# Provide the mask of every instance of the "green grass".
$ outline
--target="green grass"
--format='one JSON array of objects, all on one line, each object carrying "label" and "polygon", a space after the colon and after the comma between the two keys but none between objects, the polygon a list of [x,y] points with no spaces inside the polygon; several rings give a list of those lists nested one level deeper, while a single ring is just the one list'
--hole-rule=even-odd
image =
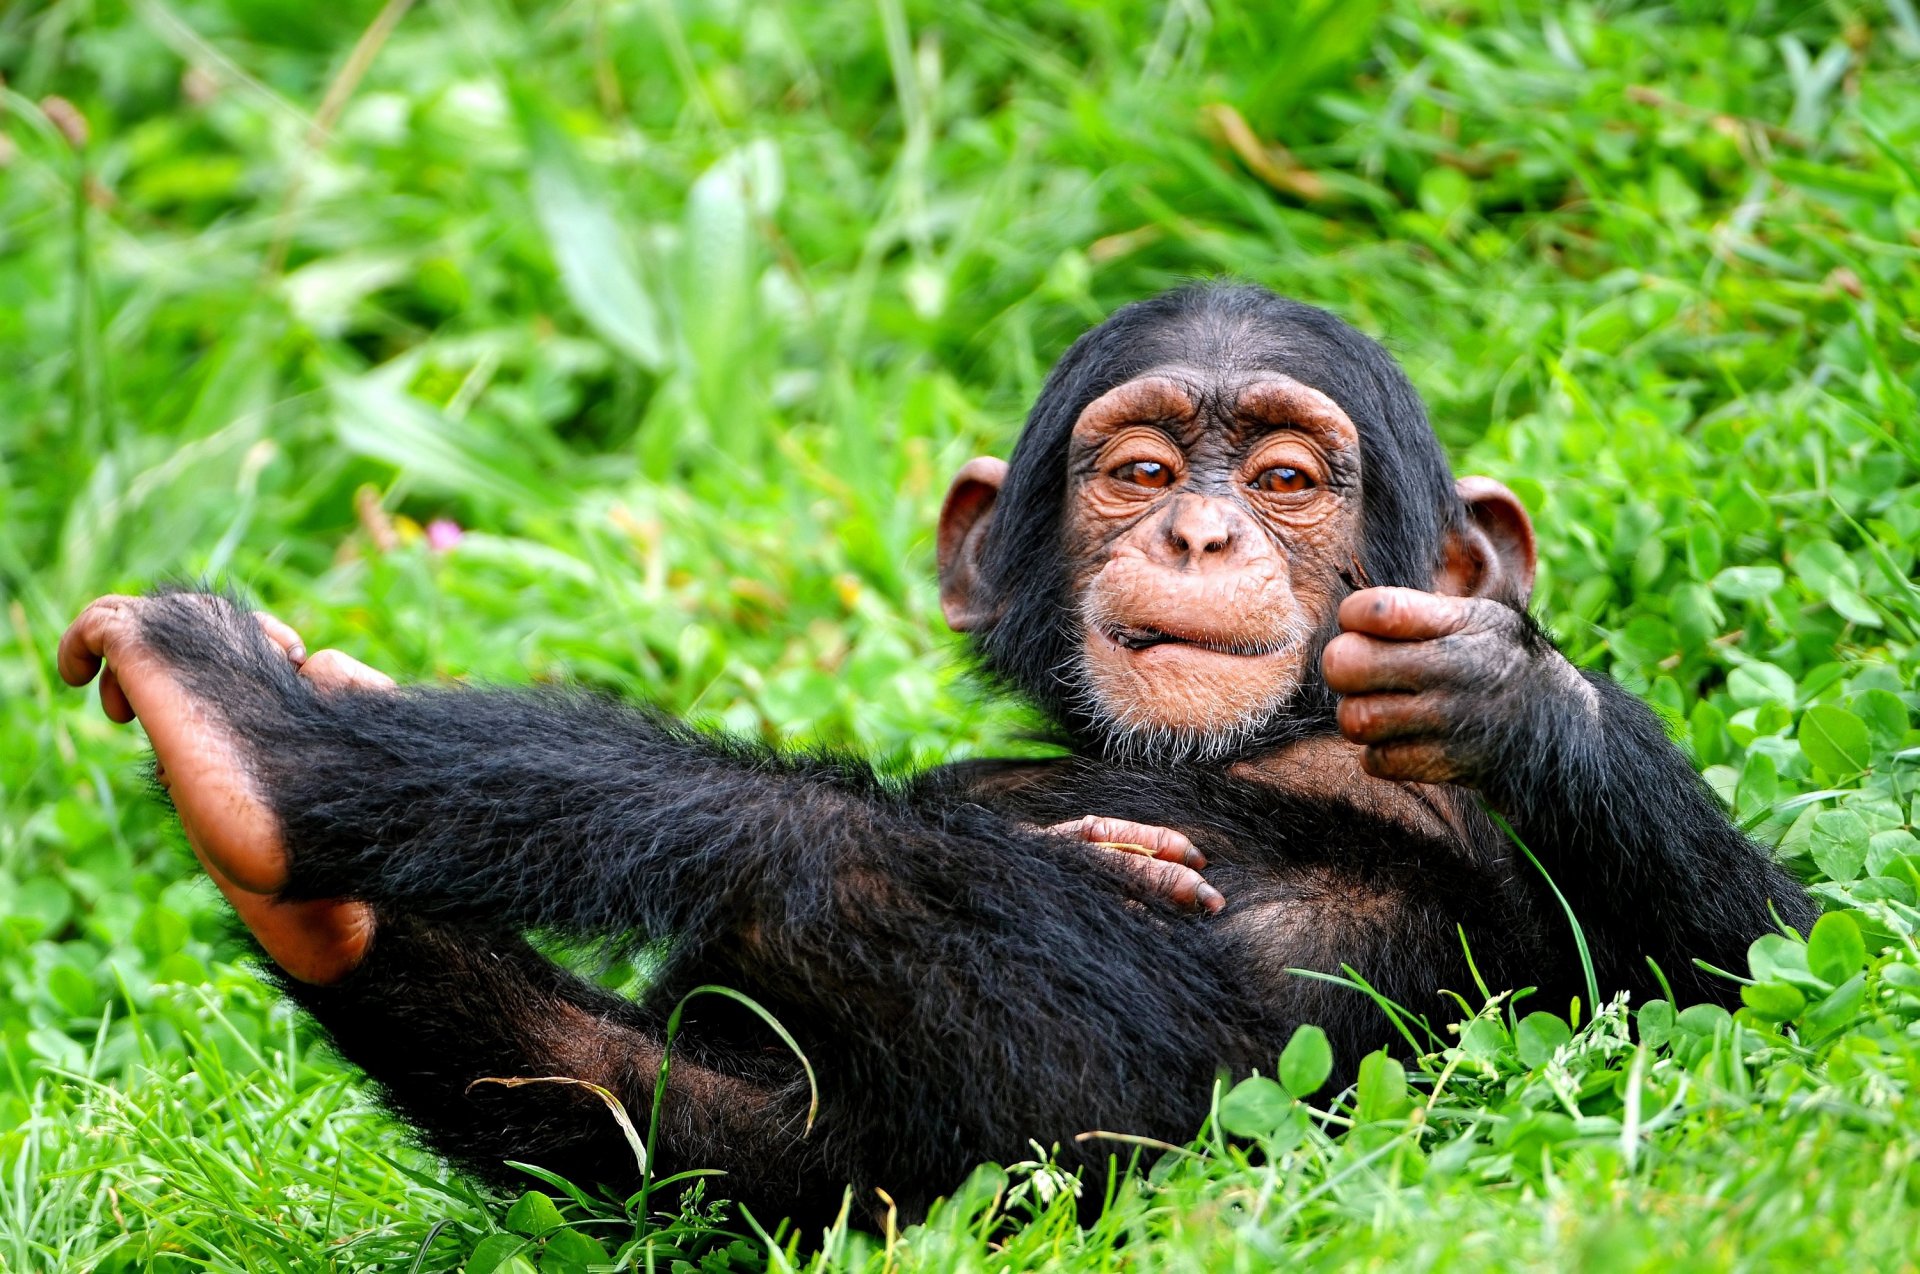
[{"label": "green grass", "polygon": [[[642,1269],[1688,1268],[1920,1265],[1920,859],[1915,674],[1920,658],[1920,21],[1911,2],[1525,6],[1517,3],[1116,6],[1081,2],[818,5],[440,0],[385,22],[369,0],[28,0],[0,18],[0,1050],[0,1269],[577,1269],[601,1251]],[[1409,1072],[1375,1063],[1346,1095],[1255,1081],[1082,1231],[1045,1168],[985,1169],[925,1227],[887,1236],[779,1234],[776,1218],[632,1217],[617,1203],[493,1199],[451,1180],[366,1104],[348,1073],[239,965],[219,907],[144,792],[138,739],[51,678],[52,643],[89,596],[175,573],[241,580],[308,635],[405,676],[581,677],[765,738],[848,744],[900,765],[1019,745],[1023,719],[973,689],[933,601],[929,530],[947,472],[972,453],[1005,450],[1051,359],[1106,310],[1182,276],[1239,273],[1340,311],[1402,356],[1462,469],[1503,477],[1529,500],[1543,534],[1540,609],[1577,660],[1607,669],[1655,702],[1729,804],[1840,912],[1813,940],[1757,943],[1741,1013],[1650,1004],[1603,1011],[1463,994],[1463,1024]],[[419,528],[444,517],[468,531],[451,552],[429,549]],[[89,133],[76,149],[49,94],[74,103]]]}]

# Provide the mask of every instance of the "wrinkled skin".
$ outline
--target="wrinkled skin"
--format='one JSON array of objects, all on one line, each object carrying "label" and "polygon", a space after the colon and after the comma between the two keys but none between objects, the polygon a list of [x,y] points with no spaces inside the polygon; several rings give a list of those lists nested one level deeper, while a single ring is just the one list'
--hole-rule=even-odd
[{"label": "wrinkled skin", "polygon": [[1352,552],[1359,464],[1357,430],[1336,403],[1309,387],[1274,374],[1225,384],[1192,369],[1172,369],[1127,382],[1089,405],[1074,428],[1071,462],[1073,573],[1085,629],[1080,669],[1100,712],[1118,728],[1217,740],[1258,724],[1282,706],[1306,674],[1314,617],[1326,614],[1341,590],[1339,571]]},{"label": "wrinkled skin", "polygon": [[1375,588],[1354,594],[1343,601],[1338,614],[1343,633],[1327,645],[1321,663],[1328,686],[1343,696],[1337,719],[1346,738],[1365,747],[1362,762],[1369,775],[1393,780],[1481,787],[1505,758],[1482,723],[1518,717],[1520,705],[1556,701],[1590,714],[1596,706],[1595,694],[1559,652],[1536,644],[1513,607],[1486,599],[1447,597],[1401,588]]}]

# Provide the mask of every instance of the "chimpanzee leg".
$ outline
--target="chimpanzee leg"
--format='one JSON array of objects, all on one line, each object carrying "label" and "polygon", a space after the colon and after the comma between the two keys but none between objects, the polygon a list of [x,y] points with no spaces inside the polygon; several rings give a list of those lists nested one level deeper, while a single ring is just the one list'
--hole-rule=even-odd
[{"label": "chimpanzee leg", "polygon": [[[1025,1155],[1029,1138],[1068,1143],[1078,1132],[1107,1127],[1184,1140],[1200,1125],[1216,1067],[1267,1061],[1250,1041],[1279,1039],[1270,1014],[1313,1018],[1314,1005],[1260,1003],[1214,930],[1169,906],[1128,898],[1131,881],[1104,860],[962,799],[892,788],[855,761],[791,757],[700,736],[655,715],[584,695],[484,690],[322,690],[301,678],[246,615],[218,598],[175,594],[141,602],[136,615],[142,647],[171,668],[201,711],[220,721],[284,841],[288,897],[361,899],[391,928],[395,916],[460,932],[554,931],[576,935],[670,940],[678,956],[665,986],[686,986],[689,972],[752,996],[779,1018],[812,1061],[822,1089],[819,1135],[841,1177],[886,1188],[905,1204],[951,1186],[974,1162]],[[447,1004],[434,1012],[409,991],[406,1010],[443,1025],[432,1037],[380,1005],[383,979],[413,987],[420,958],[375,929],[389,956],[349,978],[380,1027],[317,1009],[384,1084],[415,1083],[420,1054],[457,1046],[468,1029],[492,1041],[489,1065],[553,1059],[555,1012],[502,1012],[502,995],[568,1000],[516,959],[474,953],[435,986]],[[416,1094],[409,1109],[430,1126],[470,1122]],[[405,1042],[398,1056],[376,1054],[375,1028]],[[510,965],[521,970],[504,988],[487,974]]]},{"label": "chimpanzee leg", "polygon": [[[344,982],[322,988],[280,976],[282,988],[324,1027],[343,1056],[372,1076],[390,1108],[422,1133],[424,1143],[468,1170],[491,1180],[525,1182],[504,1161],[532,1162],[581,1183],[636,1189],[642,1173],[635,1152],[602,1097],[580,1084],[500,1084],[487,1081],[566,1078],[597,1086],[616,1098],[644,1141],[647,1133],[665,1037],[666,1014],[626,1001],[558,967],[513,933],[465,930],[382,915],[374,948],[365,963]],[[838,1139],[804,1135],[810,1095],[798,1062],[785,1050],[769,1051],[695,1027],[675,1041],[654,1153],[655,1179],[698,1167],[726,1173],[713,1192],[769,1216],[829,1217],[837,1210],[850,1172],[831,1161]]]},{"label": "chimpanzee leg", "polygon": [[[320,988],[283,978],[281,982],[434,1150],[487,1177],[505,1179],[502,1160],[530,1161],[578,1181],[630,1186],[639,1178],[632,1151],[602,1100],[580,1085],[495,1085],[476,1080],[566,1076],[613,1093],[644,1134],[671,1007],[696,984],[723,984],[755,998],[797,1039],[818,1078],[820,1114],[808,1131],[809,1084],[795,1057],[766,1025],[720,996],[692,1000],[674,1049],[655,1160],[656,1176],[702,1167],[725,1172],[713,1191],[766,1215],[828,1220],[851,1185],[856,1216],[875,1216],[880,1188],[914,1217],[980,1161],[1027,1157],[1029,1138],[1059,1144],[1065,1164],[1099,1165],[1113,1147],[1075,1142],[1074,1134],[1108,1128],[1183,1140],[1200,1127],[1216,1065],[1251,1053],[1227,1018],[1247,1016],[1247,1006],[1202,1008],[1211,999],[1204,965],[1183,965],[1180,944],[1143,943],[1137,934],[1076,932],[1051,962],[995,969],[993,953],[940,965],[942,940],[965,944],[967,933],[944,935],[857,975],[778,963],[799,953],[747,933],[735,945],[676,956],[643,1005],[631,1004],[557,967],[515,934],[399,919],[383,912],[369,959],[342,983]],[[1120,1003],[1085,996],[1116,967],[1163,989]]]}]

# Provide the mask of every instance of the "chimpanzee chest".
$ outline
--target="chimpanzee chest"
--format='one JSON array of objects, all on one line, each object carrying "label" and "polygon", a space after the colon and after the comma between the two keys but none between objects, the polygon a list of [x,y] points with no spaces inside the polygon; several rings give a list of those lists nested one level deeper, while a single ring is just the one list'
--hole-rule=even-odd
[{"label": "chimpanzee chest", "polygon": [[1501,846],[1476,844],[1469,833],[1453,830],[1438,803],[1414,800],[1386,802],[1372,789],[1301,791],[1270,778],[1251,779],[1210,766],[1139,768],[1071,757],[1033,761],[972,761],[949,766],[927,777],[969,799],[1039,827],[1093,814],[1180,830],[1208,857],[1205,877],[1228,898],[1222,922],[1245,927],[1254,911],[1285,928],[1330,933],[1394,927],[1407,923],[1409,907],[1450,925],[1508,916],[1517,902],[1512,864]]}]

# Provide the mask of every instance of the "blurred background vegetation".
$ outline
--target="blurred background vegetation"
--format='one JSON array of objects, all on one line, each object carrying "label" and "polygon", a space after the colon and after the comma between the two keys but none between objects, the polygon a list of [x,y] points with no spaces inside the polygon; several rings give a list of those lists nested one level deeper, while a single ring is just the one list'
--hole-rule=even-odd
[{"label": "blurred background vegetation", "polygon": [[[1920,543],[1920,25],[1911,0],[1551,5],[1479,0],[787,4],[708,0],[332,0],[25,0],[0,10],[0,965],[0,1268],[168,1268],[575,1267],[635,1235],[618,1207],[570,1205],[566,1230],[452,1184],[365,1106],[346,1075],[236,964],[220,909],[144,793],[140,743],[50,676],[53,641],[87,598],[174,575],[232,578],[303,630],[404,677],[581,678],[764,738],[852,745],[896,766],[1021,745],[1021,715],[977,693],[933,604],[931,522],[948,473],[970,454],[1005,451],[1051,360],[1112,307],[1187,277],[1231,272],[1338,311],[1402,357],[1461,468],[1501,476],[1528,499],[1543,533],[1541,610],[1576,660],[1606,668],[1658,704],[1728,804],[1844,913],[1842,944],[1757,951],[1740,1017],[1645,1007],[1631,1029],[1602,1017],[1556,1054],[1498,1011],[1414,1073],[1422,1123],[1447,1130],[1450,1161],[1390,1092],[1338,1106],[1380,1136],[1275,1133],[1129,1190],[1090,1236],[1019,1171],[890,1250],[842,1234],[832,1262],[1221,1268],[1227,1261],[1629,1267],[1657,1257],[1707,1266],[1914,1257],[1920,1166],[1908,1092],[1920,1073],[1912,716]],[[654,1236],[703,1269],[765,1262],[764,1234],[688,1217]],[[1442,1116],[1431,1080],[1443,1071],[1460,1113]]]}]

